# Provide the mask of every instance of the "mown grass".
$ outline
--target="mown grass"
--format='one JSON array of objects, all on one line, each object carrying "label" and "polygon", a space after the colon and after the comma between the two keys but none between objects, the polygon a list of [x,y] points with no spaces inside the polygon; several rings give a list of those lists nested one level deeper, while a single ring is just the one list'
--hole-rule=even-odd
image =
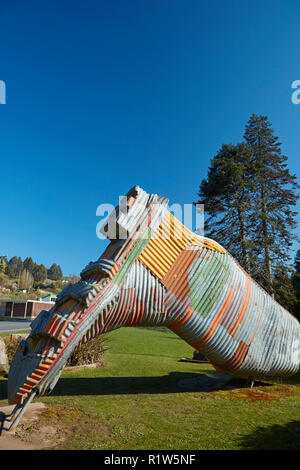
[{"label": "mown grass", "polygon": [[6,331],[0,332],[0,337],[3,337],[12,335],[25,334],[29,334],[30,332],[30,330],[24,330],[20,331],[8,331],[10,332]]},{"label": "mown grass", "polygon": [[[132,328],[124,328],[110,333],[105,367],[94,369],[84,369],[64,372],[50,396],[36,399],[47,404],[49,410],[41,417],[42,424],[57,424],[57,447],[65,449],[177,449],[300,449],[300,375],[290,378],[268,380],[269,386],[259,386],[254,389],[222,390],[211,392],[200,392],[178,385],[180,381],[214,369],[208,364],[177,362],[182,357],[192,357],[193,349],[171,332],[165,330]],[[6,404],[6,379],[0,380],[0,405]]]}]

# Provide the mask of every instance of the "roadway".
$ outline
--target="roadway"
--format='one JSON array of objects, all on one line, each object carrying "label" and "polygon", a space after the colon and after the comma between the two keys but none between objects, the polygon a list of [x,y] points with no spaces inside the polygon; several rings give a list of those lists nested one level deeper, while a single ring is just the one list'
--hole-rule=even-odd
[{"label": "roadway", "polygon": [[1,320],[0,323],[0,333],[5,332],[23,331],[26,330],[30,329],[31,320]]}]

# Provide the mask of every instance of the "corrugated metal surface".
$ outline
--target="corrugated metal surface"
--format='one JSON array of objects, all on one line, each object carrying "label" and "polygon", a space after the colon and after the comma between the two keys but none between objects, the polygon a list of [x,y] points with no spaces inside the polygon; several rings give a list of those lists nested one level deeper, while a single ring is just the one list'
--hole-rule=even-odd
[{"label": "corrugated metal surface", "polygon": [[297,372],[299,365],[299,358],[291,353],[293,347],[300,338],[299,322],[275,301],[253,281],[228,253],[211,252],[208,254],[206,249],[197,247],[190,247],[181,253],[162,282],[178,299],[188,300],[193,311],[192,315],[187,316],[186,322],[175,331],[180,336],[206,356],[217,366],[219,370],[239,376],[264,375],[283,375]]},{"label": "corrugated metal surface", "polygon": [[[78,283],[63,290],[58,297],[54,308],[49,312],[42,312],[33,323],[31,335],[22,344],[13,361],[8,379],[9,401],[17,403],[22,397],[27,399],[36,387],[42,395],[52,390],[68,358],[76,346],[91,339],[96,335],[123,326],[166,326],[206,356],[218,370],[235,375],[246,377],[265,375],[282,375],[295,373],[299,366],[299,355],[295,354],[295,344],[300,344],[300,323],[259,287],[224,249],[214,241],[195,235],[188,230],[167,211],[167,199],[146,192],[135,186],[108,220],[104,233],[111,238],[111,243],[97,262],[90,262],[81,274],[81,279]],[[116,224],[118,233],[126,231],[127,239],[113,239]]]},{"label": "corrugated metal surface", "polygon": [[191,232],[182,224],[169,212],[167,212],[162,222],[153,234],[146,247],[139,256],[139,260],[159,279],[163,279],[168,273],[174,262],[186,247],[191,244],[209,248],[214,251],[225,253],[225,249],[215,242],[209,239],[196,235]]}]

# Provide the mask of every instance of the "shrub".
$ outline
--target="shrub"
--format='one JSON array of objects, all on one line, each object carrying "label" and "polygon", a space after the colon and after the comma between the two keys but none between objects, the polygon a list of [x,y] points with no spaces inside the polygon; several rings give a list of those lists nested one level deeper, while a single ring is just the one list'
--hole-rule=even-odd
[{"label": "shrub", "polygon": [[[100,365],[104,365],[104,355],[106,350],[108,349],[106,345],[107,343],[107,339],[104,335],[100,335],[84,344],[82,344],[75,348],[75,349],[69,358],[66,365],[69,366],[78,366],[94,364]],[[6,351],[8,359],[9,364],[10,364],[22,338],[21,336],[15,335],[11,335],[3,338],[6,346]]]},{"label": "shrub", "polygon": [[15,335],[11,335],[9,336],[1,338],[4,340],[6,348],[6,352],[8,360],[9,365],[10,364],[22,338],[23,337],[13,336]]},{"label": "shrub", "polygon": [[103,366],[104,364],[104,355],[106,350],[108,349],[107,344],[107,338],[103,335],[99,335],[86,343],[82,344],[75,348],[73,352],[69,358],[67,362],[67,366],[77,366],[95,364]]}]

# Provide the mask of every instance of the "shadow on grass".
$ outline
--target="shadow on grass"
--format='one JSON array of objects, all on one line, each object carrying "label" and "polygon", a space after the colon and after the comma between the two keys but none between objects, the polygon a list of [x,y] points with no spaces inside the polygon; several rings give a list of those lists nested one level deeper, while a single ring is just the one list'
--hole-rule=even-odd
[{"label": "shadow on grass", "polygon": [[[172,372],[165,376],[119,377],[66,377],[62,376],[51,393],[51,396],[109,395],[130,394],[148,394],[208,392],[222,390],[228,390],[238,388],[249,388],[250,382],[242,379],[232,378],[230,382],[222,383],[222,379],[210,377],[211,371],[208,371],[209,378],[206,373]],[[7,399],[7,379],[0,379],[0,400]],[[289,383],[298,383],[298,377],[290,377],[289,381],[286,379],[274,381],[273,384],[287,385]],[[260,381],[255,381],[254,391],[256,387],[270,387],[272,383]],[[217,376],[219,374],[214,372]]]},{"label": "shadow on grass", "polygon": [[251,434],[244,436],[240,442],[241,447],[245,450],[299,450],[300,446],[300,421],[292,421],[284,425],[275,425],[267,427],[257,427]]},{"label": "shadow on grass", "polygon": [[[176,383],[182,379],[198,377],[200,374],[182,373],[173,372],[166,376],[152,377],[69,377],[71,378],[61,377],[51,393],[51,396],[94,395],[107,395],[130,394],[145,394],[168,393],[180,393],[188,391],[192,392],[191,388],[182,388]],[[7,398],[7,381],[0,381],[0,400]]]},{"label": "shadow on grass", "polygon": [[[142,394],[187,393],[218,391],[224,389],[224,384],[220,383],[220,379],[215,379],[204,374],[197,373],[172,372],[165,376],[143,377],[61,377],[50,396],[71,396],[108,395],[131,394]],[[7,381],[3,380],[0,383],[0,400],[7,399]],[[239,385],[239,387],[246,387],[250,385],[247,381]],[[259,383],[260,387],[269,384]]]},{"label": "shadow on grass", "polygon": [[[51,393],[51,396],[99,395],[137,394],[151,394],[172,393],[195,392],[191,387],[179,386],[178,383],[184,379],[198,379],[201,374],[185,373],[177,372],[173,372],[165,376],[151,377],[61,377]],[[0,380],[0,400],[7,399],[7,380]],[[203,389],[198,391],[211,391]]]},{"label": "shadow on grass", "polygon": [[[172,372],[165,376],[151,377],[113,377],[61,378],[51,395],[107,395],[130,394],[155,394],[172,393],[195,392],[191,387],[179,386],[179,382],[188,379],[195,379],[199,378],[200,374],[176,372]],[[208,388],[200,391],[210,391]]]},{"label": "shadow on grass", "polygon": [[270,376],[262,377],[262,380],[265,380],[273,383],[279,385],[300,385],[300,374],[298,371],[298,373],[291,376],[281,377],[274,377]]}]

